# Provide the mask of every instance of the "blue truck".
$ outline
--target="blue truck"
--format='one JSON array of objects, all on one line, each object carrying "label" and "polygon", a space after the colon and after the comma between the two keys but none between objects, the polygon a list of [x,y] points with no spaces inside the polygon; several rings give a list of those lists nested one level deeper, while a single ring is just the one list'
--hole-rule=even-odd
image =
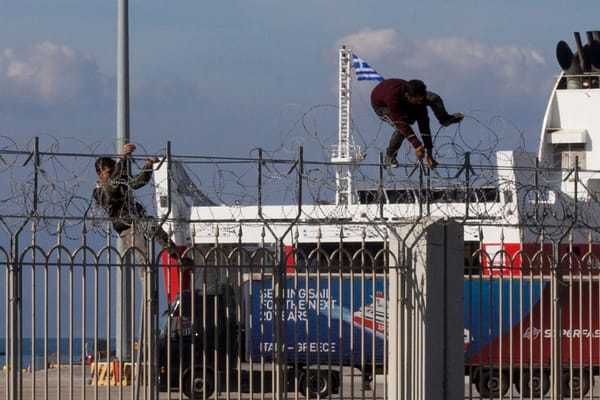
[{"label": "blue truck", "polygon": [[162,391],[179,389],[190,398],[202,398],[210,396],[214,391],[269,392],[273,385],[273,365],[284,366],[278,369],[284,378],[283,384],[287,391],[298,391],[308,398],[322,397],[339,392],[342,367],[360,368],[364,382],[369,383],[374,373],[384,366],[384,357],[387,308],[384,279],[375,276],[359,279],[335,274],[331,276],[302,275],[282,278],[280,285],[274,285],[271,277],[250,278],[242,282],[241,287],[221,286],[212,293],[183,291],[168,312],[169,318],[159,338],[159,387]]}]

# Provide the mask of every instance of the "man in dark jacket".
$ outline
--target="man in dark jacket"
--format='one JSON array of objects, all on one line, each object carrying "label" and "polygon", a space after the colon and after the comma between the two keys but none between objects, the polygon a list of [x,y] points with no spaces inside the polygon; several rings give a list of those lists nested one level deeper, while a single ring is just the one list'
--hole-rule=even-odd
[{"label": "man in dark jacket", "polygon": [[[433,146],[429,121],[427,106],[431,107],[440,124],[444,126],[460,122],[464,117],[463,113],[448,114],[440,96],[432,92],[426,90],[426,85],[419,80],[386,79],[379,83],[373,90],[371,94],[371,104],[378,117],[393,126],[395,130],[391,138],[386,151],[386,163],[394,167],[398,167],[397,152],[405,138],[414,146],[417,160],[425,159],[429,168],[436,168],[438,164],[434,159],[432,153]],[[423,143],[417,137],[410,125],[417,122]]]},{"label": "man in dark jacket", "polygon": [[114,229],[123,240],[125,249],[136,247],[147,254],[146,236],[155,238],[163,250],[183,265],[189,266],[192,262],[187,257],[183,259],[175,244],[164,230],[152,219],[146,216],[145,208],[134,198],[133,190],[140,188],[147,184],[152,176],[153,170],[153,164],[159,161],[157,157],[149,158],[142,171],[134,176],[129,176],[125,160],[135,151],[135,144],[125,144],[118,162],[109,157],[101,157],[96,160],[95,165],[98,181],[96,187],[93,192],[93,196],[98,205],[104,208],[112,220]]}]

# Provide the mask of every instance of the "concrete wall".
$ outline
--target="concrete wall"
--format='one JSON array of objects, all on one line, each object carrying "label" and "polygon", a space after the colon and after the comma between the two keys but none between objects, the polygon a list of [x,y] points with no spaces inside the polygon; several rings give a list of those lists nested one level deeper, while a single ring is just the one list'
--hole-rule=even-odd
[{"label": "concrete wall", "polygon": [[399,259],[396,268],[390,268],[390,305],[388,392],[388,399],[425,400],[462,399],[464,390],[463,347],[463,273],[464,263],[462,226],[454,221],[427,218],[407,225],[398,224],[392,228],[395,232],[393,246],[398,248]]}]

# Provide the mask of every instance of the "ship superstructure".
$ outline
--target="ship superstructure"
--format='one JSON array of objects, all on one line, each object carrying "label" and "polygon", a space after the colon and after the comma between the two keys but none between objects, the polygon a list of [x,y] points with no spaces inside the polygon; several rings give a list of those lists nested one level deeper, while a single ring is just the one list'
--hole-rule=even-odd
[{"label": "ship superstructure", "polygon": [[[336,167],[336,198],[332,203],[296,203],[273,205],[217,205],[207,200],[199,201],[197,188],[193,193],[188,190],[172,191],[167,202],[167,176],[171,176],[171,185],[193,187],[191,182],[182,184],[183,167],[165,162],[156,174],[159,217],[168,221],[180,218],[194,222],[185,227],[170,225],[174,232],[186,231],[178,240],[193,244],[213,243],[217,236],[220,243],[236,243],[240,241],[239,232],[242,228],[244,240],[250,243],[279,242],[286,246],[317,241],[337,243],[342,236],[345,242],[382,242],[387,223],[404,219],[417,220],[426,216],[453,218],[463,222],[465,242],[486,250],[519,248],[538,241],[541,234],[548,240],[567,240],[565,230],[575,227],[571,242],[586,244],[591,234],[594,243],[600,241],[599,227],[600,211],[597,200],[600,189],[600,154],[593,142],[600,140],[600,118],[595,111],[600,109],[600,42],[596,31],[588,35],[589,42],[573,53],[564,41],[557,45],[557,59],[563,68],[552,90],[541,130],[538,154],[521,150],[495,152],[494,179],[485,185],[476,185],[468,179],[468,170],[472,169],[466,154],[462,173],[452,187],[433,187],[427,183],[427,170],[423,167],[413,174],[413,183],[401,188],[370,187],[356,188],[354,172],[361,162],[361,151],[352,138],[350,94],[351,90],[352,50],[344,47],[339,52],[339,128],[338,143],[333,148],[331,161]],[[506,260],[500,259],[492,262],[502,265]],[[289,229],[293,221],[295,228]]]},{"label": "ship superstructure", "polygon": [[[302,157],[292,163],[291,171],[297,171],[298,201],[287,204],[263,204],[261,184],[255,205],[216,204],[208,200],[191,181],[181,163],[167,159],[156,172],[158,214],[179,244],[192,249],[198,264],[194,283],[205,293],[216,293],[223,284],[257,285],[253,293],[273,294],[278,287],[282,309],[293,316],[287,330],[318,338],[322,332],[330,335],[333,318],[343,321],[350,338],[375,338],[364,347],[372,350],[371,365],[364,368],[367,373],[386,363],[383,341],[390,335],[389,327],[390,271],[401,263],[389,261],[402,251],[390,251],[389,235],[397,234],[399,225],[417,226],[432,216],[458,220],[464,228],[464,297],[464,371],[483,398],[501,398],[512,386],[525,398],[542,397],[552,389],[554,396],[577,398],[587,395],[600,370],[598,329],[598,258],[600,254],[600,117],[595,110],[600,110],[600,32],[588,32],[588,42],[583,46],[577,33],[575,53],[562,40],[557,46],[557,57],[562,70],[551,91],[540,134],[538,153],[519,150],[494,152],[495,165],[475,166],[466,151],[461,162],[444,180],[431,179],[433,173],[420,164],[406,166],[401,184],[385,187],[383,175],[399,176],[381,165],[376,185],[359,187],[353,182],[361,162],[360,150],[353,144],[350,113],[350,48],[340,50],[339,136],[330,161],[335,167],[335,201],[306,203],[301,195],[302,181],[306,178]],[[296,311],[311,289],[322,308],[315,306],[311,328],[298,324]],[[267,297],[254,296],[255,315],[271,316]],[[260,182],[264,160],[260,157],[256,163]],[[333,364],[354,365],[351,356]],[[170,279],[170,283],[184,282],[187,276]],[[344,337],[336,334],[321,342],[329,346],[332,337]],[[274,344],[270,330],[265,339]],[[301,362],[316,364],[307,357]],[[354,346],[353,340],[339,342]],[[304,292],[304,298],[293,296]],[[179,289],[171,286],[171,294]]]}]

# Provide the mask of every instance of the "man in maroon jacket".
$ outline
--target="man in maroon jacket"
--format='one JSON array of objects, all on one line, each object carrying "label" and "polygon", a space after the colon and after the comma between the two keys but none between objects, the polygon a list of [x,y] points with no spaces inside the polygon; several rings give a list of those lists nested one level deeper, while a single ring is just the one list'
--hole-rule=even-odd
[{"label": "man in maroon jacket", "polygon": [[[379,118],[393,126],[395,130],[391,138],[386,151],[386,163],[394,167],[398,167],[398,162],[396,158],[397,152],[405,138],[414,146],[417,160],[425,159],[429,168],[436,168],[438,164],[432,156],[433,147],[427,106],[431,107],[440,124],[444,126],[460,122],[464,117],[463,113],[448,114],[440,96],[432,92],[426,90],[426,85],[420,80],[386,79],[379,83],[373,90],[371,94],[371,104]],[[410,125],[417,122],[423,143],[418,138]]]}]

